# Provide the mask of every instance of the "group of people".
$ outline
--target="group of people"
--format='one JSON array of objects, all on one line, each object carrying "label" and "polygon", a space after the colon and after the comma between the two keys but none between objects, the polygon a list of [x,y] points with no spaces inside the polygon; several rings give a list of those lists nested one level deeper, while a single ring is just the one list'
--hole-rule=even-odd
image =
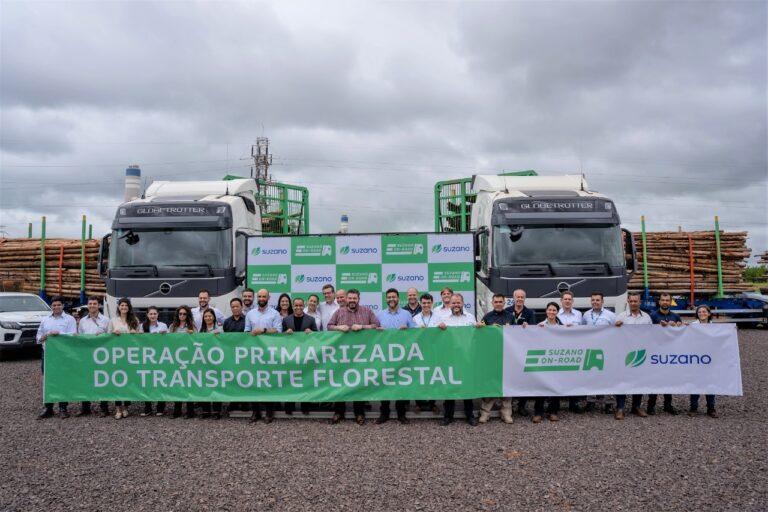
[{"label": "group of people", "polygon": [[[37,335],[38,342],[44,344],[51,336],[81,334],[233,332],[247,332],[252,334],[333,331],[345,332],[372,329],[447,328],[459,326],[483,327],[492,325],[547,326],[653,324],[664,326],[682,326],[682,318],[671,310],[671,294],[661,293],[658,309],[649,315],[640,308],[640,295],[632,292],[628,297],[628,309],[617,315],[603,306],[604,296],[600,293],[591,294],[591,309],[583,313],[573,307],[574,297],[568,290],[561,295],[560,302],[547,303],[544,319],[538,322],[534,311],[525,305],[525,290],[519,289],[513,293],[513,304],[507,307],[504,294],[493,295],[491,310],[479,322],[464,309],[464,297],[446,286],[440,293],[441,305],[435,306],[435,298],[429,293],[419,294],[415,288],[408,288],[406,305],[400,306],[400,293],[394,287],[385,292],[387,308],[375,313],[370,308],[360,304],[360,293],[357,289],[337,290],[329,283],[322,288],[323,301],[315,293],[306,299],[281,294],[275,307],[269,306],[270,296],[268,290],[245,289],[241,296],[230,299],[231,316],[227,317],[210,303],[210,293],[206,290],[199,291],[197,307],[180,306],[175,311],[170,326],[160,321],[158,308],[149,306],[143,321],[138,318],[129,299],[123,298],[117,302],[117,315],[110,319],[101,314],[99,297],[88,298],[87,309],[77,320],[64,312],[62,299],[54,297],[51,302],[52,313],[41,322]],[[489,422],[493,408],[500,403],[500,418],[505,423],[513,423],[513,400],[517,400],[517,414],[540,424],[545,417],[550,421],[557,422],[562,397],[532,397],[534,404],[532,417],[527,407],[530,397],[488,397],[481,400],[479,417],[475,415],[473,400],[463,400],[464,417],[471,426]],[[578,413],[595,411],[599,402],[607,415],[613,412],[616,420],[625,419],[626,395],[616,395],[615,408],[602,397],[567,397],[569,412]],[[203,418],[221,419],[223,412],[222,402],[185,403],[175,402],[171,411],[172,417],[194,417],[198,407]],[[251,422],[263,421],[270,423],[281,404],[273,402],[231,403],[227,410],[251,410]],[[643,395],[633,395],[630,413],[640,417],[656,414],[657,395],[648,395],[645,411],[642,407]],[[166,402],[144,402],[142,416],[166,414]],[[333,411],[331,423],[336,424],[344,420],[348,404],[340,402],[329,405]],[[352,402],[354,420],[362,426],[366,420],[366,402]],[[443,403],[443,426],[453,422],[456,403],[446,399]],[[406,424],[409,401],[395,401],[396,420]],[[391,403],[381,402],[376,423],[381,425],[391,418]],[[114,403],[114,418],[120,419],[128,416],[130,402],[118,401]],[[698,306],[695,323],[710,323],[713,315],[707,306]],[[718,418],[714,395],[706,395],[707,416]],[[440,413],[435,401],[416,401],[415,408]],[[671,395],[664,395],[663,411],[676,416]],[[699,395],[690,395],[689,415],[698,414]],[[92,415],[91,402],[83,402],[77,416]],[[54,404],[47,402],[39,418],[54,416]],[[296,411],[296,403],[283,403],[282,410],[289,416]],[[100,402],[99,413],[104,417],[111,415],[108,402]],[[67,402],[58,403],[60,417],[68,418]],[[307,415],[315,404],[301,403],[301,412]],[[44,357],[41,368],[44,372]]]}]

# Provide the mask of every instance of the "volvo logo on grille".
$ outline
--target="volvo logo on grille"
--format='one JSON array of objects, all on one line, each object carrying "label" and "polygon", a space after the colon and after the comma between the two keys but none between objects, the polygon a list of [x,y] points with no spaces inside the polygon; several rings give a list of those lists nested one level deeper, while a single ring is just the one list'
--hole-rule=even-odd
[{"label": "volvo logo on grille", "polygon": [[564,282],[560,282],[557,286],[557,290],[561,293],[563,293],[570,290],[570,286],[568,283]]},{"label": "volvo logo on grille", "polygon": [[171,289],[172,288],[170,284],[166,282],[165,282],[160,285],[159,290],[163,295],[166,295],[170,293]]}]

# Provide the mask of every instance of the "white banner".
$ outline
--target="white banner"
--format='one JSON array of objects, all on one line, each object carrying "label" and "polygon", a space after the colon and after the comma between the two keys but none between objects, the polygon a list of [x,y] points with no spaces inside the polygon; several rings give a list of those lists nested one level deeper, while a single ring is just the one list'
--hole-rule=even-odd
[{"label": "white banner", "polygon": [[504,361],[503,370],[504,396],[575,396],[605,394],[691,394],[742,395],[742,385],[737,332],[735,324],[694,324],[684,327],[665,327],[649,325],[549,327],[529,326],[525,328],[516,326],[504,326]]}]

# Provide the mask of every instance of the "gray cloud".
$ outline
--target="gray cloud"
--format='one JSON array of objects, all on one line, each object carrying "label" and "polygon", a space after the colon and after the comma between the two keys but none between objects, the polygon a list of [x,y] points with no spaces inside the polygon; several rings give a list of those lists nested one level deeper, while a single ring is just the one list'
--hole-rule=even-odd
[{"label": "gray cloud", "polygon": [[67,235],[78,234],[79,215],[86,211],[100,232],[107,230],[114,206],[121,198],[123,168],[138,162],[149,179],[215,179],[228,172],[247,174],[249,145],[257,135],[269,135],[275,155],[274,177],[310,187],[314,232],[333,231],[342,212],[349,213],[356,231],[432,229],[432,190],[436,180],[529,167],[548,173],[585,172],[592,187],[616,199],[626,225],[635,229],[644,213],[652,229],[708,228],[717,213],[726,229],[749,229],[753,249],[764,250],[768,244],[766,127],[766,9],[763,3],[614,2],[409,4],[221,3],[4,3],[2,16],[0,223],[17,235],[25,232],[26,220],[49,214]]}]

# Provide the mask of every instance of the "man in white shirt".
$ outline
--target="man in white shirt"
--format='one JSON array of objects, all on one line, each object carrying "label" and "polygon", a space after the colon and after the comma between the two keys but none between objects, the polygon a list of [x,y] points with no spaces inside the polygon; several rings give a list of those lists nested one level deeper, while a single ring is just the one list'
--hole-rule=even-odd
[{"label": "man in white shirt", "polygon": [[250,288],[245,288],[242,293],[241,301],[242,305],[241,314],[246,315],[253,307],[254,300],[255,296],[255,291]]},{"label": "man in white shirt", "polygon": [[209,305],[210,301],[210,294],[208,290],[202,289],[198,295],[198,302],[199,306],[191,310],[196,328],[199,332],[202,326],[202,314],[206,309],[210,309],[215,313],[217,325],[221,325],[224,321],[225,317],[221,311],[216,308]]},{"label": "man in white shirt", "polygon": [[[651,317],[640,309],[641,299],[639,292],[629,292],[627,300],[629,309],[617,315],[615,324],[618,328],[623,325],[653,325]],[[647,417],[646,412],[641,409],[643,394],[634,394],[632,397],[631,414],[641,417]],[[623,420],[625,415],[624,412],[626,400],[626,395],[616,395],[616,406],[615,419],[619,420]]]},{"label": "man in white shirt", "polygon": [[612,326],[615,324],[616,318],[615,314],[610,310],[603,308],[604,296],[602,293],[596,292],[591,295],[590,302],[592,307],[593,308],[583,314],[581,324],[591,326]]},{"label": "man in white shirt", "polygon": [[[614,313],[603,307],[604,296],[601,292],[596,292],[591,294],[590,303],[593,308],[583,314],[582,321],[582,325],[595,326],[614,326],[616,318]],[[586,413],[594,411],[596,407],[595,402],[588,399],[585,409]],[[604,403],[604,413],[608,414],[613,411],[610,403]],[[598,395],[594,398],[598,401],[603,401],[604,395]]]},{"label": "man in white shirt", "polygon": [[437,315],[438,318],[447,317],[451,315],[451,300],[454,293],[452,289],[448,287],[445,287],[440,291],[442,303],[439,307],[433,308],[433,314]]},{"label": "man in white shirt", "polygon": [[339,309],[339,305],[335,300],[335,290],[333,285],[327,284],[322,287],[322,293],[324,301],[319,304],[317,308],[321,317],[321,330],[327,330],[328,323],[333,314]]},{"label": "man in white shirt", "polygon": [[[82,334],[97,335],[107,333],[109,324],[109,319],[99,312],[100,302],[99,298],[95,296],[90,296],[87,302],[87,315],[82,317],[78,323],[77,333]],[[91,415],[91,401],[82,401],[80,411],[75,414],[76,417]],[[108,402],[102,401],[100,404],[100,411],[101,417],[105,417],[109,415],[108,406]]]},{"label": "man in white shirt", "polygon": [[[451,315],[441,317],[438,327],[443,330],[449,327],[468,326],[477,326],[476,318],[464,311],[464,300],[462,295],[456,293],[451,296],[450,301]],[[455,407],[455,400],[444,400],[444,417],[442,423],[443,427],[449,425],[453,422]],[[467,423],[472,426],[476,426],[478,421],[474,414],[473,400],[466,398],[463,402],[464,411]]]},{"label": "man in white shirt", "polygon": [[436,314],[432,311],[433,299],[432,295],[428,293],[424,293],[420,297],[421,312],[417,313],[413,318],[414,323],[416,328],[438,327],[440,320]]},{"label": "man in white shirt", "polygon": [[[257,293],[257,306],[249,311],[245,318],[245,332],[249,332],[254,336],[266,333],[273,333],[282,332],[282,318],[277,310],[268,304],[270,295],[266,289],[260,289]],[[271,423],[274,418],[274,412],[278,404],[271,402],[264,403],[265,411],[265,423]],[[250,422],[257,422],[261,417],[260,408],[262,403],[256,402],[252,402],[252,414]]]},{"label": "man in white shirt", "polygon": [[563,326],[580,325],[582,321],[582,314],[580,311],[573,308],[574,296],[571,291],[566,291],[561,294],[561,307],[557,315]]},{"label": "man in white shirt", "polygon": [[[51,304],[52,312],[50,316],[44,318],[40,324],[36,337],[37,342],[42,344],[44,351],[46,342],[60,335],[73,335],[77,333],[77,324],[74,318],[63,311],[63,300],[59,297],[53,297]],[[45,403],[43,412],[37,417],[40,419],[48,418],[54,416],[53,407],[53,403]],[[59,402],[60,418],[65,419],[69,417],[67,410],[67,402]],[[44,373],[44,368],[45,354],[41,359],[41,372]]]}]

